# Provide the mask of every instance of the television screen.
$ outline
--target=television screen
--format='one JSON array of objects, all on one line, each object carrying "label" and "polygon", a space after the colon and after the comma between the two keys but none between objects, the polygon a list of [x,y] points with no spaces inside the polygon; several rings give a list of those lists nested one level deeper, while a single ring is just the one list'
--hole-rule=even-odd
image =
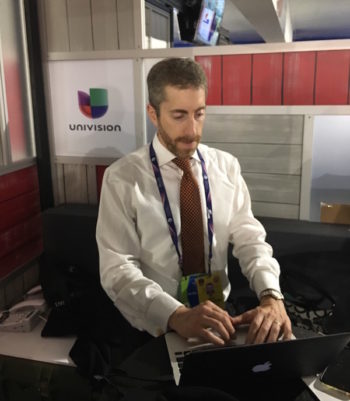
[{"label": "television screen", "polygon": [[204,44],[211,45],[216,45],[219,36],[219,32],[218,30],[222,21],[225,3],[225,0],[203,0],[202,3],[200,12],[194,37],[194,41]]}]

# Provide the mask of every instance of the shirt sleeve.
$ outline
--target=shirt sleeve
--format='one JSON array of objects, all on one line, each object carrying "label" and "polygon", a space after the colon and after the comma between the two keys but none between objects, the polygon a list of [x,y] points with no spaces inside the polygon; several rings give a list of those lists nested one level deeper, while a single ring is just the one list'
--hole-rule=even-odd
[{"label": "shirt sleeve", "polygon": [[280,268],[278,262],[273,256],[272,247],[265,241],[266,235],[266,231],[262,225],[254,216],[251,209],[251,201],[248,189],[242,176],[240,166],[236,158],[232,165],[230,177],[232,177],[236,190],[234,201],[234,211],[230,229],[230,242],[234,243],[233,254],[239,260],[242,272],[248,280],[251,288],[255,291],[258,296],[264,290],[268,288],[275,289],[280,291],[279,277],[280,273]]},{"label": "shirt sleeve", "polygon": [[160,335],[167,331],[168,317],[182,304],[161,289],[160,285],[144,276],[142,270],[142,266],[139,258],[140,252],[140,243],[131,198],[131,184],[117,178],[108,168],[104,174],[96,232],[100,261],[100,274],[102,286],[119,310],[132,326],[138,329],[147,331],[154,336]]}]

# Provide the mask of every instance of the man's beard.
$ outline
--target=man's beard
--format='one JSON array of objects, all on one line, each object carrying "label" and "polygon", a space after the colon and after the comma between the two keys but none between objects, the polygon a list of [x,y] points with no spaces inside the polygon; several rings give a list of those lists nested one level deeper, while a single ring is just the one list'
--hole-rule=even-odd
[{"label": "man's beard", "polygon": [[[164,142],[166,147],[169,151],[175,155],[180,158],[188,158],[192,156],[196,150],[198,145],[200,141],[200,135],[190,136],[183,136],[179,137],[174,140],[170,138],[170,137],[160,124],[158,124],[158,134]],[[179,142],[183,142],[187,143],[196,142],[197,144],[195,149],[187,149],[189,150],[183,149],[185,150],[178,149],[177,145]]]}]

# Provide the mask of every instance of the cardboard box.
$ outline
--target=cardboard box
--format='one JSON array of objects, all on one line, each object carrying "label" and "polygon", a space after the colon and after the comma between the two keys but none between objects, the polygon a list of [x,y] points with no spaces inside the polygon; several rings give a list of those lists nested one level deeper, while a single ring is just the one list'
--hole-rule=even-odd
[{"label": "cardboard box", "polygon": [[320,220],[324,223],[328,223],[343,224],[350,225],[350,204],[329,204],[321,202],[321,216]]}]

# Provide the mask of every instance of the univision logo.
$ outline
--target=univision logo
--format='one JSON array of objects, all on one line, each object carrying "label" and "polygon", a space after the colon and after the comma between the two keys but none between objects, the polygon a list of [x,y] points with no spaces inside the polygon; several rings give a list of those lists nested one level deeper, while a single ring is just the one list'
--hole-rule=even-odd
[{"label": "univision logo", "polygon": [[[108,90],[101,88],[89,88],[89,94],[83,91],[78,90],[78,100],[79,108],[82,114],[87,117],[91,119],[97,119],[105,115],[108,109]],[[69,131],[98,132],[121,132],[121,126],[118,124],[73,124],[69,123]]]},{"label": "univision logo", "polygon": [[82,91],[78,91],[78,101],[80,110],[86,117],[94,119],[102,117],[107,112],[108,108],[108,93],[106,89],[98,88],[89,88],[89,94]]}]

